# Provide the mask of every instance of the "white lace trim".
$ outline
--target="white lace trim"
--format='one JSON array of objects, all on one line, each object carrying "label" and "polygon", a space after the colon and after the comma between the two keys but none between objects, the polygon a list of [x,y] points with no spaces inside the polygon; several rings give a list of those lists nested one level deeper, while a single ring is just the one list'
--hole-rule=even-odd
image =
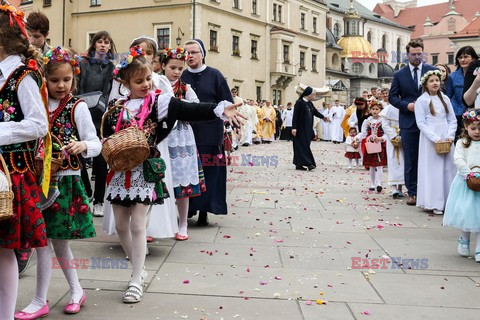
[{"label": "white lace trim", "polygon": [[118,195],[122,201],[128,196],[131,199],[138,197],[143,201],[148,198],[153,201],[154,187],[154,183],[149,183],[144,180],[143,171],[143,165],[140,165],[132,169],[131,173],[130,188],[128,189],[125,188],[125,172],[115,172],[115,173],[107,189],[107,194],[111,199],[116,198]]}]

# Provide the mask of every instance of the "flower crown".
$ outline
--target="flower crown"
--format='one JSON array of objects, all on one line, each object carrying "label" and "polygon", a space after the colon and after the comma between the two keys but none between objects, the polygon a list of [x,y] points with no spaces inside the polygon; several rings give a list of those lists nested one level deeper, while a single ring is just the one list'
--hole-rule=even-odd
[{"label": "flower crown", "polygon": [[166,48],[163,53],[164,59],[170,58],[179,60],[186,61],[188,57],[188,52],[183,48]]},{"label": "flower crown", "polygon": [[427,72],[421,77],[421,81],[420,79],[422,85],[426,85],[425,84],[430,76],[435,75],[439,77],[440,80],[442,78],[442,74],[441,71],[437,70],[431,70]]},{"label": "flower crown", "polygon": [[463,121],[466,122],[471,123],[476,122],[480,122],[480,109],[476,109],[474,110],[468,111],[463,114],[462,117]]},{"label": "flower crown", "polygon": [[119,71],[128,67],[128,65],[132,63],[134,58],[141,56],[145,56],[145,53],[140,46],[135,46],[131,48],[130,49],[129,55],[118,64],[116,65],[114,70],[113,73],[115,78],[119,80]]},{"label": "flower crown", "polygon": [[28,35],[27,35],[25,27],[26,25],[25,17],[25,13],[23,11],[19,10],[8,2],[4,0],[0,0],[0,12],[4,12],[8,14],[10,18],[10,27],[13,27],[13,21],[15,20],[20,29],[26,38],[28,39]]},{"label": "flower crown", "polygon": [[54,49],[49,51],[44,55],[43,59],[43,63],[46,65],[50,63],[69,63],[73,67],[75,75],[80,75],[80,70],[79,63],[81,59],[77,54],[71,54],[67,51],[64,50],[59,46]]},{"label": "flower crown", "polygon": [[372,100],[369,105],[371,107],[377,106],[381,109],[383,109],[383,103],[382,105],[381,101],[376,100]]}]

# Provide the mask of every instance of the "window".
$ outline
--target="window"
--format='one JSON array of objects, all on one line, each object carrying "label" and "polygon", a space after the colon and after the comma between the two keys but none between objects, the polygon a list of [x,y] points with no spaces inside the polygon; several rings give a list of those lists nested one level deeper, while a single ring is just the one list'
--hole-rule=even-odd
[{"label": "window", "polygon": [[258,41],[256,40],[251,40],[251,58],[254,59],[258,59],[257,51],[258,49]]},{"label": "window", "polygon": [[316,54],[312,54],[312,71],[317,72],[317,56]]},{"label": "window", "polygon": [[262,93],[261,86],[256,86],[256,99],[257,101],[261,101],[262,99]]},{"label": "window", "polygon": [[455,63],[454,60],[454,54],[452,53],[448,53],[448,63],[449,65],[453,65]]},{"label": "window", "polygon": [[351,27],[350,34],[353,35],[357,35],[356,28],[356,21],[352,21],[351,23]]},{"label": "window", "polygon": [[273,6],[273,20],[276,21],[277,21],[277,4],[274,3]]},{"label": "window", "polygon": [[281,98],[282,92],[283,91],[274,89],[273,92],[273,97],[272,101],[273,105],[281,105]]},{"label": "window", "polygon": [[357,62],[352,64],[352,72],[357,74],[361,74],[363,71],[363,64]]},{"label": "window", "polygon": [[282,5],[278,5],[278,21],[281,22],[282,22]]},{"label": "window", "polygon": [[397,63],[401,63],[401,41],[399,37],[397,40],[396,52],[397,51],[396,53]]},{"label": "window", "polygon": [[90,0],[90,6],[100,6],[101,4],[101,0]]},{"label": "window", "polygon": [[313,17],[313,32],[316,33],[317,33],[317,17]]},{"label": "window", "polygon": [[432,65],[434,65],[438,64],[438,55],[434,54],[436,55],[432,54]]},{"label": "window", "polygon": [[305,66],[305,52],[300,52],[300,68],[305,69],[306,69]]},{"label": "window", "polygon": [[238,9],[240,9],[240,0],[233,0],[233,8]]},{"label": "window", "polygon": [[305,13],[301,13],[301,19],[300,23],[301,21],[301,26],[300,26],[302,30],[305,30]]},{"label": "window", "polygon": [[283,62],[286,63],[290,63],[289,58],[289,47],[288,45],[284,45],[283,48]]},{"label": "window", "polygon": [[236,35],[232,36],[232,55],[236,56],[240,56],[239,41],[239,36],[234,36]]},{"label": "window", "polygon": [[252,0],[252,14],[256,15],[257,13],[257,0]]},{"label": "window", "polygon": [[386,50],[387,42],[386,36],[385,33],[382,37],[382,48]]},{"label": "window", "polygon": [[217,31],[215,30],[210,30],[210,50],[214,51],[218,51],[217,38]]},{"label": "window", "polygon": [[367,40],[371,45],[372,43],[372,32],[370,31],[368,31],[367,36]]},{"label": "window", "polygon": [[157,31],[157,41],[159,48],[159,49],[163,49],[171,47],[170,46],[170,29],[168,28],[157,28],[156,33]]},{"label": "window", "polygon": [[51,6],[52,2],[51,0],[44,0],[43,2],[43,6],[46,7],[47,6]]},{"label": "window", "polygon": [[333,32],[335,37],[338,39],[340,35],[339,24],[337,23],[335,23]]}]

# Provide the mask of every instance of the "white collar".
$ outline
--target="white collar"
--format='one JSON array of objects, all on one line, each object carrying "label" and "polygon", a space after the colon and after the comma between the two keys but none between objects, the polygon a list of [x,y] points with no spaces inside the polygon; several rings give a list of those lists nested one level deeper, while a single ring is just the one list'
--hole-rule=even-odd
[{"label": "white collar", "polygon": [[169,81],[172,86],[176,84],[179,80],[178,78],[177,80],[171,81],[169,79]]},{"label": "white collar", "polygon": [[307,100],[306,97],[301,98],[306,102],[309,102],[308,98]]},{"label": "white collar", "polygon": [[[413,66],[410,62],[409,64],[410,72],[412,73],[415,67],[416,66]],[[420,72],[421,72],[423,66],[423,62],[422,62],[417,66]]]},{"label": "white collar", "polygon": [[194,69],[189,67],[188,70],[189,71],[192,73],[199,73],[205,70],[207,67],[204,63],[201,67]]},{"label": "white collar", "polygon": [[15,69],[21,64],[21,60],[20,56],[16,55],[9,55],[11,56],[7,56],[4,60],[0,62],[0,70],[3,75],[4,79],[6,80]]}]

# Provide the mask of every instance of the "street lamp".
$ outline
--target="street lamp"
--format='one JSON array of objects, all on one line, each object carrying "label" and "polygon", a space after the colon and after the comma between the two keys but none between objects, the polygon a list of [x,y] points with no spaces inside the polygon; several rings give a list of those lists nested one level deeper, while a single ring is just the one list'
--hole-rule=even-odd
[{"label": "street lamp", "polygon": [[182,39],[180,35],[180,33],[183,37],[184,35],[184,34],[179,26],[178,29],[176,41],[177,47],[179,47],[181,45]]}]

